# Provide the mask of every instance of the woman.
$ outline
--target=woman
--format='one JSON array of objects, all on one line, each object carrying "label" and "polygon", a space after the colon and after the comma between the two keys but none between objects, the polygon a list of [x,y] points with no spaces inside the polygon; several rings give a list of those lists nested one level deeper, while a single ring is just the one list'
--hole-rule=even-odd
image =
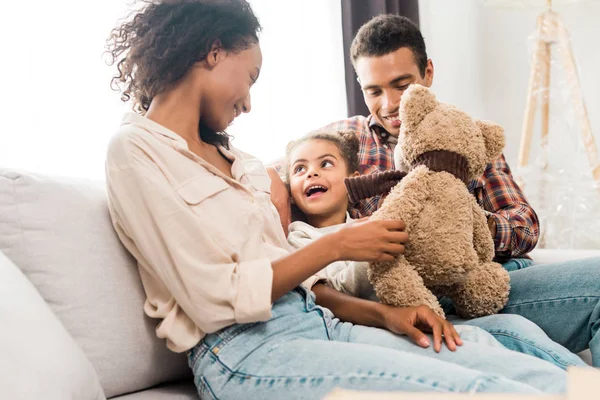
[{"label": "woman", "polygon": [[[336,260],[389,260],[403,252],[407,236],[401,222],[373,221],[352,224],[291,254],[270,196],[270,180],[260,161],[232,147],[223,131],[238,115],[251,109],[250,88],[258,79],[263,60],[258,42],[259,23],[246,0],[169,1],[150,3],[113,31],[108,47],[120,71],[115,81],[122,84],[124,100],[132,98],[140,114],[128,113],[108,149],[106,167],[110,214],[120,239],[137,260],[147,299],[144,309],[148,316],[161,319],[156,332],[174,352],[187,352],[199,394],[208,398],[319,398],[338,386],[350,389],[461,392],[561,392],[565,390],[565,371],[543,361],[489,344],[483,330],[466,332],[464,345],[446,362],[431,347],[424,349],[414,344],[405,352],[407,338],[384,330],[339,322],[328,310],[315,305],[312,293],[301,288],[300,283]],[[412,314],[414,324],[426,325],[435,332],[434,343],[440,343],[442,334],[450,351],[463,344],[454,327],[425,308],[390,310],[390,316]]]}]

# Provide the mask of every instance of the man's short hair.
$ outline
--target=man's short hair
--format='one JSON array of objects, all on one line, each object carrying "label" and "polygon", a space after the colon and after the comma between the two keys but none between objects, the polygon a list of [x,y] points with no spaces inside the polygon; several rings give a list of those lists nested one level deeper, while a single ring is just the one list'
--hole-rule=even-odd
[{"label": "man's short hair", "polygon": [[427,56],[425,43],[422,35],[418,27],[409,18],[395,14],[383,14],[375,17],[363,25],[361,27],[354,38],[351,45],[351,58],[353,66],[356,67],[356,62],[359,57],[379,57],[393,52],[404,47],[411,49],[415,57],[415,61],[418,66],[421,77],[424,77],[427,64]]}]

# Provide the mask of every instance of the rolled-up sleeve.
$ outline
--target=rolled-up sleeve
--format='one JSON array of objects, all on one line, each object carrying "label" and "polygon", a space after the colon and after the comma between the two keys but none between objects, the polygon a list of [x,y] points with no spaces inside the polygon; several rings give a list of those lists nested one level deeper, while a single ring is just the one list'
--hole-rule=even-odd
[{"label": "rolled-up sleeve", "polygon": [[[142,268],[165,287],[188,317],[205,333],[211,333],[235,323],[244,323],[268,320],[271,316],[271,291],[273,275],[271,260],[264,258],[239,261],[226,250],[223,243],[215,237],[210,227],[215,216],[192,211],[189,206],[173,188],[156,164],[145,160],[143,156],[137,156],[124,167],[107,169],[108,194],[114,223],[121,240],[138,260]],[[148,297],[148,301],[152,302],[152,288],[145,287]]]},{"label": "rolled-up sleeve", "polygon": [[273,274],[270,260],[265,259],[260,260],[244,262],[238,264],[238,271],[239,281],[237,289],[237,297],[234,307],[234,312],[235,322],[240,323],[245,323],[268,320],[271,316],[271,298]]}]

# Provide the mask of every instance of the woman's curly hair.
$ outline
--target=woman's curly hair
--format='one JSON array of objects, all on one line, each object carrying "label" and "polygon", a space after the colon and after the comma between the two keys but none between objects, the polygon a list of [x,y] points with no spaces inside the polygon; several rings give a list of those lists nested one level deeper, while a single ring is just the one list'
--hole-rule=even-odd
[{"label": "woman's curly hair", "polygon": [[[247,0],[144,0],[146,4],[113,30],[107,40],[107,52],[110,58],[109,65],[116,64],[118,72],[111,81],[111,88],[122,92],[121,99],[126,102],[133,98],[135,110],[143,114],[147,111],[153,98],[171,84],[182,78],[195,62],[206,59],[213,45],[218,42],[225,51],[241,51],[258,42],[258,34],[261,29],[259,22]],[[228,144],[228,139],[226,135],[214,132],[204,126],[200,126],[201,140],[210,143]]]}]

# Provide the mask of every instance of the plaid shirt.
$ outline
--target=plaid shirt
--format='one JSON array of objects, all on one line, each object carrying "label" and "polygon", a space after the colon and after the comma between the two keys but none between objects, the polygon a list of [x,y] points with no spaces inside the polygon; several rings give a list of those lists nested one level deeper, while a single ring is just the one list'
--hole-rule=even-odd
[{"label": "plaid shirt", "polygon": [[[522,191],[514,180],[509,167],[503,155],[499,159],[488,165],[483,175],[469,184],[468,189],[475,197],[488,218],[494,218],[496,225],[496,235],[494,239],[497,259],[503,259],[521,256],[531,251],[537,243],[539,235],[539,223],[537,215],[527,201]],[[371,117],[357,116],[332,123],[317,131],[354,131],[360,141],[359,160],[361,174],[368,174],[379,171],[391,170],[395,168],[393,157],[393,149],[390,145],[386,144],[389,134],[375,123]],[[378,207],[382,196],[376,196],[351,206],[350,213],[354,219],[371,215]]]}]

